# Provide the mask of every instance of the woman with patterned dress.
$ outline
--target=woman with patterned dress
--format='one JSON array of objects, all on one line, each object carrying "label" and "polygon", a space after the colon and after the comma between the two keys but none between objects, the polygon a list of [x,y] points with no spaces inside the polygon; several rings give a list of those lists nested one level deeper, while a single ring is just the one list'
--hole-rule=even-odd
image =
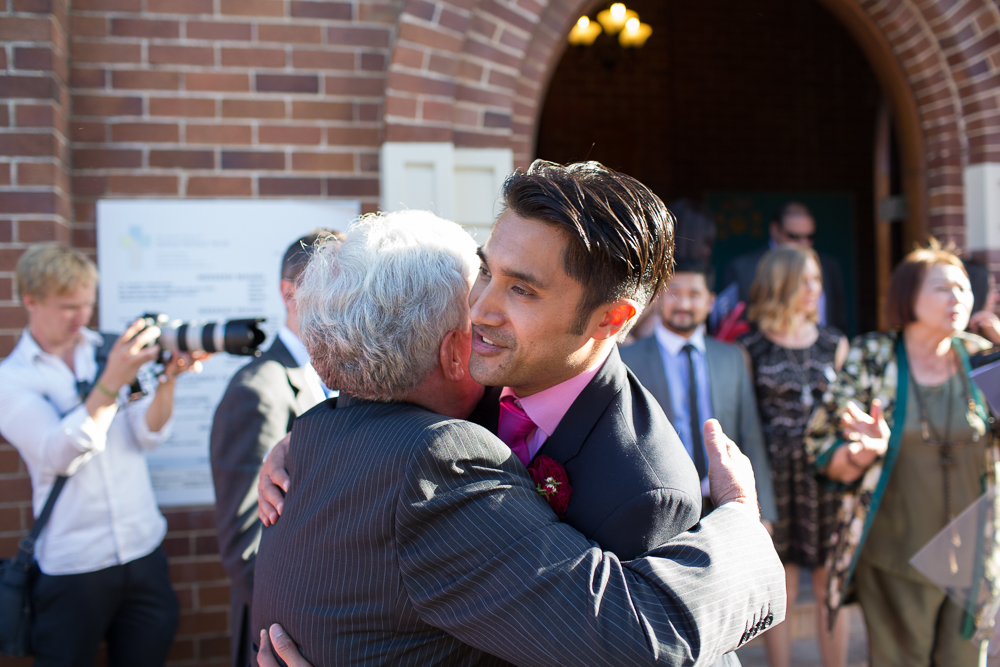
[{"label": "woman with patterned dress", "polygon": [[[969,378],[969,354],[988,348],[990,342],[965,332],[973,301],[968,279],[960,259],[936,245],[909,254],[892,275],[886,302],[886,316],[894,331],[863,335],[852,343],[844,369],[831,391],[831,401],[812,416],[807,435],[807,452],[819,471],[848,487],[838,517],[834,546],[829,558],[828,607],[832,613],[851,597],[860,603],[868,628],[872,667],[906,666],[969,667],[985,664],[985,642],[969,642],[962,630],[971,630],[962,609],[909,563],[910,558],[981,494],[986,483],[996,480],[997,451],[987,432],[987,413],[982,395]],[[986,333],[995,336],[997,323],[994,317]],[[957,559],[950,561],[956,573]]]},{"label": "woman with patterned dress", "polygon": [[[834,491],[818,482],[806,456],[803,439],[808,421],[815,407],[827,399],[827,387],[833,382],[847,352],[847,341],[838,330],[816,325],[822,282],[818,256],[810,249],[783,247],[768,252],[760,261],[750,295],[749,317],[756,329],[740,338],[752,361],[758,404],[772,471],[778,515],[772,535],[776,551],[785,566],[789,609],[798,595],[801,568],[813,570],[812,584],[821,610],[826,588],[825,562],[840,499]],[[817,615],[817,630],[824,667],[842,667],[846,662],[849,626],[840,618],[830,634],[825,613]],[[791,638],[788,624],[780,624],[764,635],[771,667],[788,667],[791,657]]]}]

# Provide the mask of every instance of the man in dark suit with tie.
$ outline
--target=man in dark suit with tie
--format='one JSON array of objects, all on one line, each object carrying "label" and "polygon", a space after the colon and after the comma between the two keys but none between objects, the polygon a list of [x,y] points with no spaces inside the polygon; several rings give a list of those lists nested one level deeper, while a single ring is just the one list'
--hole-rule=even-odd
[{"label": "man in dark suit with tie", "polygon": [[231,582],[231,654],[234,667],[244,667],[248,662],[252,638],[249,633],[250,609],[253,591],[254,560],[260,539],[261,525],[257,517],[257,479],[264,456],[289,431],[296,417],[326,398],[322,383],[309,362],[308,353],[298,336],[298,319],[295,299],[296,281],[307,263],[311,247],[325,232],[317,232],[298,239],[285,252],[281,266],[280,289],[287,313],[285,322],[268,350],[239,370],[232,379],[215,412],[210,439],[210,455],[216,499],[216,523],[221,559]]},{"label": "man in dark suit with tie", "polygon": [[[335,409],[324,403],[296,421],[287,460],[291,483],[280,521],[264,533],[257,565],[253,627],[262,629],[280,620],[314,664],[592,664],[708,664],[783,617],[783,573],[758,518],[748,461],[723,437],[714,421],[706,431],[718,509],[700,525],[628,564],[601,550],[555,516],[540,496],[542,484],[532,482],[511,450],[485,430],[461,419],[471,413],[483,391],[470,376],[468,356],[474,344],[464,297],[473,268],[474,242],[454,225],[415,211],[362,220],[340,247],[319,249],[298,292],[303,334],[321,377],[347,392]],[[614,339],[632,317],[615,306],[590,331],[601,340]],[[505,251],[494,244],[490,266],[506,275]],[[728,476],[723,462],[731,456],[742,474]],[[487,345],[515,343],[504,331]]]},{"label": "man in dark suit with tie", "polygon": [[[702,503],[695,469],[662,410],[621,361],[616,343],[669,275],[673,246],[673,217],[657,196],[637,181],[592,162],[562,166],[536,161],[526,173],[511,174],[501,193],[505,208],[480,252],[481,268],[470,295],[473,342],[469,371],[483,385],[502,388],[497,433],[529,470],[548,457],[563,467],[574,490],[563,519],[623,559],[633,558],[697,523]],[[523,423],[522,432],[514,433],[508,424]]]},{"label": "man in dark suit with tie", "polygon": [[700,259],[681,258],[677,261],[673,275],[658,302],[659,311],[654,334],[620,350],[622,359],[660,404],[694,462],[701,478],[706,510],[711,506],[708,490],[707,457],[701,436],[703,425],[708,419],[717,419],[726,433],[731,435],[753,465],[762,519],[768,528],[777,517],[771,474],[752,382],[744,350],[736,346],[718,341],[706,335],[705,323],[714,303],[712,268],[710,264]]},{"label": "man in dark suit with tie", "polygon": [[[739,256],[731,261],[724,272],[721,286],[725,288],[734,283],[738,286],[739,300],[748,305],[750,288],[753,283],[759,261],[769,249],[785,245],[795,245],[812,248],[816,230],[815,220],[808,208],[800,202],[788,202],[778,210],[769,226],[770,241],[768,246]],[[848,329],[848,317],[842,270],[836,258],[817,252],[820,259],[823,284],[819,313],[819,323],[834,327],[846,333]]]}]

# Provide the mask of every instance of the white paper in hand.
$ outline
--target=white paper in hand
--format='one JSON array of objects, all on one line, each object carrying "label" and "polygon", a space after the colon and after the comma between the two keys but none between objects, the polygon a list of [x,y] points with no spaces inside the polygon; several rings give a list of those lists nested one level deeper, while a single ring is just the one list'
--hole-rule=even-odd
[{"label": "white paper in hand", "polygon": [[967,625],[962,628],[963,635],[977,642],[990,639],[993,634],[994,620],[1000,607],[1000,549],[997,542],[999,535],[997,523],[1000,517],[996,487],[992,485],[989,490],[951,522],[910,559],[911,564],[941,589],[968,614]]}]

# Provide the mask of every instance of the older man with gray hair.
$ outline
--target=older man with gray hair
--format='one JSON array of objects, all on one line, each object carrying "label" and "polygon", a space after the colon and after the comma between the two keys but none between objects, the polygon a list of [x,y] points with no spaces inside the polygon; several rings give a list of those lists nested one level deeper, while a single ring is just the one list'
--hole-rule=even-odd
[{"label": "older man with gray hair", "polygon": [[467,297],[478,262],[473,240],[456,225],[425,212],[407,212],[362,217],[340,244],[319,246],[298,290],[301,331],[316,369],[328,385],[343,389],[336,409],[323,403],[296,420],[286,464],[292,481],[279,523],[264,531],[257,563],[252,625],[266,639],[265,629],[280,621],[313,664],[397,665],[710,664],[745,640],[754,625],[780,621],[784,614],[782,570],[756,517],[739,504],[756,505],[749,463],[714,423],[706,431],[715,484],[727,487],[730,500],[689,533],[683,533],[639,559],[623,563],[560,520],[541,497],[519,460],[491,432],[466,421],[484,391],[468,374],[471,337]]}]

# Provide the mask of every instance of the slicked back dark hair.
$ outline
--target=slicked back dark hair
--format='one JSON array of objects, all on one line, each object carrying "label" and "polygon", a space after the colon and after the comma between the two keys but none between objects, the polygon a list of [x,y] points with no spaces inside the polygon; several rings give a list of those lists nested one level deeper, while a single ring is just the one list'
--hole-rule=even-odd
[{"label": "slicked back dark hair", "polygon": [[564,166],[537,159],[526,172],[518,170],[507,178],[501,193],[506,208],[520,217],[553,225],[563,230],[570,240],[564,258],[564,272],[583,286],[584,294],[578,307],[578,316],[570,330],[575,334],[582,334],[592,314],[599,307],[628,297],[639,303],[640,310],[659,293],[672,272],[675,219],[658,196],[635,179],[612,170],[594,161],[571,164]]}]

